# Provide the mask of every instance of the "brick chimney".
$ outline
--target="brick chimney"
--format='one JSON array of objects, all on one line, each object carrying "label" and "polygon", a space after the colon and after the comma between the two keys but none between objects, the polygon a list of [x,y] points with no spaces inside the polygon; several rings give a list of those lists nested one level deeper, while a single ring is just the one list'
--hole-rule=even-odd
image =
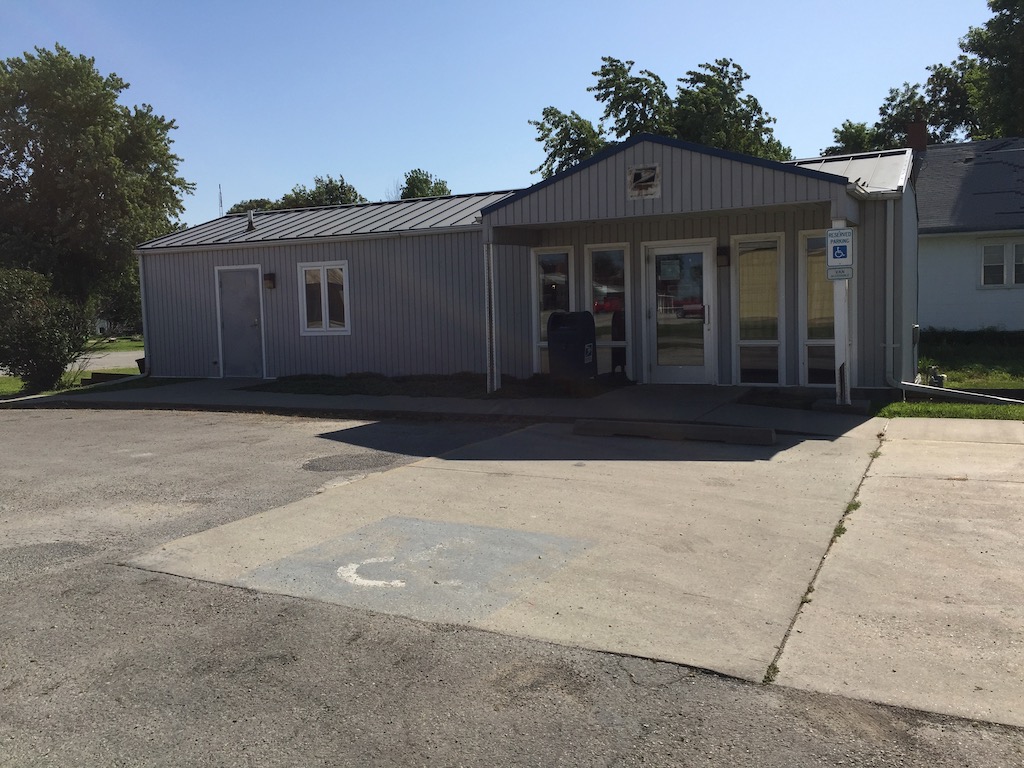
[{"label": "brick chimney", "polygon": [[907,137],[909,147],[916,152],[926,152],[928,143],[928,135],[927,124],[923,117],[922,110],[917,108],[914,115],[914,120],[907,125]]}]

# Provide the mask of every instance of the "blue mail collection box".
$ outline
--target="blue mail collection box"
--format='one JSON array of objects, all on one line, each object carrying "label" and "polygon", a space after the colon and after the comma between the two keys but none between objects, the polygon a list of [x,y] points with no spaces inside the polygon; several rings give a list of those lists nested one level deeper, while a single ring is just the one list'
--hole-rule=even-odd
[{"label": "blue mail collection box", "polygon": [[596,336],[594,318],[590,312],[555,312],[549,316],[547,326],[547,335],[549,354],[549,366],[551,378],[578,380],[593,378],[597,376],[596,345]]}]

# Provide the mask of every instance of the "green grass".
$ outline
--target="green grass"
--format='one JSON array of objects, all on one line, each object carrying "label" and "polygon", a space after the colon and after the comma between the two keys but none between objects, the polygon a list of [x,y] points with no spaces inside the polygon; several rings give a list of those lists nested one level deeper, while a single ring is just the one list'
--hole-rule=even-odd
[{"label": "green grass", "polygon": [[954,402],[896,402],[885,406],[878,411],[877,416],[884,418],[951,418],[974,419],[990,419],[1024,421],[1024,405],[1007,405]]},{"label": "green grass", "polygon": [[[90,375],[91,371],[70,370],[63,378],[60,388],[39,393],[33,393],[45,395],[60,393],[68,393],[83,386],[82,380]],[[12,376],[0,376],[0,399],[9,399],[27,394],[23,390],[23,383],[21,378]],[[137,367],[104,369],[96,373],[114,373],[126,375],[138,375]]]},{"label": "green grass", "polygon": [[22,380],[18,377],[10,376],[0,376],[0,399],[7,399],[19,396],[23,386]]},{"label": "green grass", "polygon": [[928,330],[921,333],[919,352],[919,368],[927,383],[928,368],[934,365],[946,376],[945,387],[958,389],[1024,389],[1024,332],[1006,332],[994,330],[986,330],[969,332]]},{"label": "green grass", "polygon": [[142,338],[137,336],[116,338],[110,337],[96,338],[89,341],[86,348],[86,352],[138,351],[142,352],[144,348]]}]

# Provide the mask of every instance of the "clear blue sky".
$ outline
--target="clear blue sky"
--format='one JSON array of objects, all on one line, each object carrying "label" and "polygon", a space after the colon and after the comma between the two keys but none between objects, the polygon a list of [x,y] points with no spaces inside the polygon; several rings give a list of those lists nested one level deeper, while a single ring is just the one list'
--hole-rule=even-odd
[{"label": "clear blue sky", "polygon": [[101,73],[115,72],[131,84],[121,100],[129,104],[146,103],[177,122],[174,150],[183,158],[182,174],[198,186],[186,202],[185,222],[194,225],[218,216],[218,184],[222,186],[225,209],[242,198],[279,197],[299,182],[311,187],[314,175],[342,175],[370,200],[386,199],[407,171],[418,166],[446,180],[455,194],[519,188],[540,180],[529,172],[544,160],[529,120],[549,104],[597,120],[601,111],[587,89],[604,54],[656,72],[670,84],[700,63],[730,56],[751,75],[746,87],[777,120],[775,135],[799,157],[815,156],[832,141],[832,129],[846,119],[873,122],[889,87],[926,79],[926,65],[956,58],[959,37],[991,16],[984,0],[860,0],[854,3],[825,0],[665,0],[554,0],[505,3],[450,1],[177,0],[0,0],[0,58],[60,43],[73,52],[94,57]]}]

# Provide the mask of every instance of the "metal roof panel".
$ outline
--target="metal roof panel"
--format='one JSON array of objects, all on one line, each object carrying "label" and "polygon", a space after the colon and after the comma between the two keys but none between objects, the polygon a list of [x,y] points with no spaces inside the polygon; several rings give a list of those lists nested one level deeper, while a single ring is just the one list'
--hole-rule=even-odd
[{"label": "metal roof panel", "polygon": [[890,150],[815,158],[791,161],[792,165],[844,177],[867,193],[890,193],[903,191],[909,176],[913,161],[913,151],[909,149]]},{"label": "metal roof panel", "polygon": [[202,224],[148,241],[138,246],[140,250],[161,250],[220,245],[275,242],[307,239],[366,236],[456,227],[470,227],[478,225],[479,213],[482,208],[511,195],[514,191],[496,192],[303,209],[257,211],[253,213],[255,229],[248,231],[248,213],[230,214]]}]

